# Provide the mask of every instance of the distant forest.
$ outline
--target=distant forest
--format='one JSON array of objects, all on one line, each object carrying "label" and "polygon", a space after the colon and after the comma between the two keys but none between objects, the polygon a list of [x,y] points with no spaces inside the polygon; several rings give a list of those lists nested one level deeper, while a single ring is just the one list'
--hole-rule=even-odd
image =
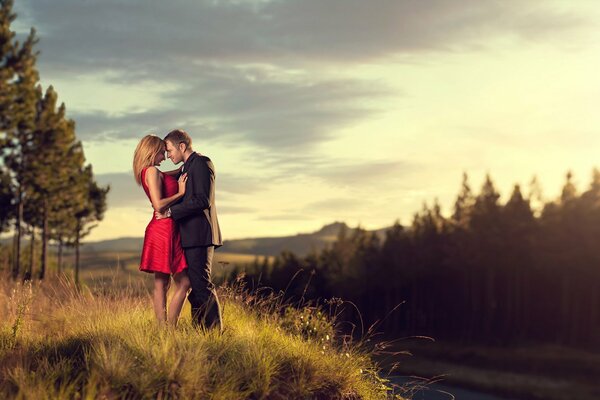
[{"label": "distant forest", "polygon": [[[517,184],[508,200],[504,205],[489,175],[478,194],[472,192],[466,173],[451,216],[443,216],[437,202],[415,214],[411,225],[406,227],[396,222],[383,239],[363,229],[341,230],[335,243],[323,250],[302,257],[284,251],[271,263],[261,259],[231,275],[244,271],[248,286],[265,286],[284,291],[287,298],[325,301],[335,297],[354,303],[360,311],[365,329],[378,321],[377,330],[391,336],[424,335],[440,340],[497,345],[550,343],[589,348],[600,348],[600,172],[594,169],[591,183],[584,193],[578,193],[570,172],[559,198],[544,204],[541,200],[539,185],[534,178],[527,196]],[[360,319],[349,305],[345,316],[353,321],[361,332]],[[541,205],[532,209],[532,203]]]}]

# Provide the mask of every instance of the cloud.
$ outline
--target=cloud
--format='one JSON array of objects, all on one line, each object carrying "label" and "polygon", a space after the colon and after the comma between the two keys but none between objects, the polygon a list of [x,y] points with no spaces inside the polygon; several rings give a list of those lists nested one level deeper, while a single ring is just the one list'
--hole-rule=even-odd
[{"label": "cloud", "polygon": [[232,143],[245,143],[268,149],[310,149],[325,141],[332,139],[336,129],[356,122],[380,112],[371,103],[372,99],[390,96],[388,90],[371,82],[347,79],[319,79],[304,75],[300,77],[284,77],[259,67],[244,68],[223,66],[205,65],[200,70],[199,74],[184,83],[185,87],[165,93],[162,109],[127,113],[115,116],[103,111],[72,113],[72,117],[78,122],[78,134],[85,139],[119,139],[139,137],[140,133],[149,131],[166,132],[175,127],[183,126],[190,132],[212,141]]},{"label": "cloud", "polygon": [[101,186],[110,185],[110,190],[107,199],[108,207],[112,208],[121,207],[147,207],[149,215],[152,213],[152,207],[142,188],[135,182],[132,171],[127,173],[96,174],[96,180]]},{"label": "cloud", "polygon": [[334,211],[338,212],[346,210],[358,209],[360,208],[365,209],[365,206],[369,204],[368,199],[360,198],[361,199],[353,198],[331,198],[329,199],[322,200],[308,204],[305,208],[306,212],[310,211],[317,212],[325,212],[325,213]]},{"label": "cloud", "polygon": [[258,216],[255,220],[260,221],[305,221],[311,218],[304,215],[297,213],[289,212],[291,213],[279,213],[275,214],[263,215]]},{"label": "cloud", "polygon": [[367,160],[326,157],[318,155],[305,153],[288,155],[272,154],[265,156],[264,161],[266,170],[274,171],[271,180],[275,182],[286,181],[292,177],[305,176],[323,181],[328,185],[347,187],[353,187],[357,189],[380,187],[383,183],[392,180],[396,181],[423,170],[424,166],[419,163],[411,161],[389,159],[373,160]]},{"label": "cloud", "polygon": [[[118,173],[96,174],[96,180],[101,186],[110,185],[111,188],[108,195],[107,203],[110,208],[133,207],[144,209],[148,208],[148,213],[151,214],[151,205],[142,187],[138,186],[134,179],[132,171],[124,173]],[[219,173],[217,183],[217,198],[230,198],[238,194],[248,194],[260,189],[259,180],[244,176],[224,173]],[[226,203],[218,206],[219,212],[223,214],[229,214],[250,213],[256,210],[251,207],[235,205],[230,205]]]},{"label": "cloud", "polygon": [[218,191],[227,195],[246,194],[251,194],[263,190],[265,183],[263,179],[257,177],[238,174],[234,174],[225,172],[217,172],[217,189]]},{"label": "cloud", "polygon": [[320,168],[316,171],[316,175],[332,184],[347,186],[363,187],[376,186],[381,187],[383,179],[403,177],[410,173],[415,172],[417,168],[416,164],[401,161],[389,160],[384,160],[380,161],[371,161],[347,162]]},{"label": "cloud", "polygon": [[219,215],[234,214],[244,214],[257,212],[255,208],[234,206],[223,205],[218,205],[218,209]]},{"label": "cloud", "polygon": [[39,29],[44,42],[45,62],[64,71],[82,71],[82,66],[91,69],[145,69],[157,61],[174,65],[195,60],[241,63],[266,62],[270,63],[339,62],[364,62],[378,58],[424,51],[444,51],[481,44],[494,35],[509,34],[524,38],[555,39],[568,30],[591,24],[588,19],[572,12],[561,11],[549,4],[532,1],[465,0],[459,3],[452,0],[406,1],[373,0],[369,1],[353,0],[191,1],[108,0],[100,2],[68,0],[31,0],[17,3],[17,11],[25,15],[28,21]]},{"label": "cloud", "polygon": [[118,116],[104,110],[84,111],[69,103],[70,116],[78,122],[78,136],[84,139],[119,139],[137,137],[150,131],[161,133],[178,126],[212,141],[249,144],[272,151],[310,151],[335,136],[338,131],[382,112],[374,103],[393,94],[383,84],[366,80],[343,78],[336,72],[358,63],[368,63],[383,58],[435,51],[448,51],[482,45],[494,35],[511,34],[528,39],[542,40],[559,36],[568,30],[590,25],[584,17],[542,6],[534,1],[467,0],[460,3],[448,0],[417,1],[361,0],[184,1],[110,0],[99,2],[67,0],[25,0],[16,4],[15,9],[23,19],[18,26],[29,23],[39,29],[40,69],[44,78],[69,80],[84,75],[104,75],[105,82],[118,83],[114,93],[115,103],[131,85],[151,87],[162,85],[160,105],[149,109],[123,110]]}]

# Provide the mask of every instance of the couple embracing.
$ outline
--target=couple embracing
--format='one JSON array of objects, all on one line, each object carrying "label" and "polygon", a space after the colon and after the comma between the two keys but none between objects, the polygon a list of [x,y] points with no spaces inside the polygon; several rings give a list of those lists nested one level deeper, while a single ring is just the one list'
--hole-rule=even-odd
[{"label": "couple embracing", "polygon": [[[140,270],[154,274],[153,306],[158,320],[175,326],[186,297],[191,304],[192,324],[205,329],[215,328],[223,331],[221,309],[211,277],[212,262],[215,248],[222,246],[222,241],[215,202],[215,172],[213,164],[209,158],[192,150],[192,140],[184,130],[173,130],[162,139],[153,135],[148,135],[141,139],[134,153],[133,170],[136,182],[142,186],[152,205],[154,213],[146,229],[140,265]],[[165,152],[175,165],[183,162],[182,166],[173,171],[161,172],[157,167],[165,158]],[[167,311],[167,294],[172,276],[176,287]]]}]

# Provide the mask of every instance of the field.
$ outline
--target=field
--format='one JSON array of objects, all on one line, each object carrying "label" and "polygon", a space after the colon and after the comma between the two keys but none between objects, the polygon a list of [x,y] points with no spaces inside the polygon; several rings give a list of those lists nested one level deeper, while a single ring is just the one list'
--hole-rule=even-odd
[{"label": "field", "polygon": [[[138,270],[139,265],[140,253],[136,251],[122,251],[120,252],[90,252],[81,254],[81,280],[85,283],[95,285],[110,282],[114,283],[113,278],[116,273],[119,277],[116,282],[117,285],[130,284],[139,281],[143,282],[149,288],[152,286],[153,274],[143,273]],[[216,283],[220,283],[236,266],[243,266],[251,263],[255,260],[256,256],[252,254],[243,254],[227,253],[216,251],[213,263],[213,278]],[[68,255],[65,261],[67,273],[71,273],[74,260],[73,255]]]},{"label": "field", "polygon": [[221,335],[215,332],[202,332],[191,325],[188,309],[184,308],[178,327],[159,326],[152,315],[149,293],[139,275],[126,264],[125,270],[104,277],[100,284],[87,284],[78,290],[66,276],[52,276],[44,282],[19,284],[3,278],[0,290],[0,398],[49,399],[79,398],[92,399],[165,399],[169,398],[202,399],[368,399],[397,398],[409,388],[396,388],[380,377],[378,368],[363,344],[337,334],[330,318],[314,307],[296,308],[283,304],[278,296],[265,299],[249,293],[239,286],[220,287],[219,291],[223,306],[225,332]]}]

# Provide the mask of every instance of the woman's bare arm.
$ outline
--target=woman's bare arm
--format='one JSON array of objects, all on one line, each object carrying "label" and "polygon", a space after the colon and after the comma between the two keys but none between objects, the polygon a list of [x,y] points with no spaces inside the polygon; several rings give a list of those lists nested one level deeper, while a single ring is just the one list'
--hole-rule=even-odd
[{"label": "woman's bare arm", "polygon": [[161,190],[162,178],[159,171],[156,167],[151,167],[147,169],[145,177],[149,192],[152,205],[155,211],[162,212],[171,204],[182,197],[185,192],[185,181],[187,176],[182,176],[178,193],[166,198],[161,198]]}]

